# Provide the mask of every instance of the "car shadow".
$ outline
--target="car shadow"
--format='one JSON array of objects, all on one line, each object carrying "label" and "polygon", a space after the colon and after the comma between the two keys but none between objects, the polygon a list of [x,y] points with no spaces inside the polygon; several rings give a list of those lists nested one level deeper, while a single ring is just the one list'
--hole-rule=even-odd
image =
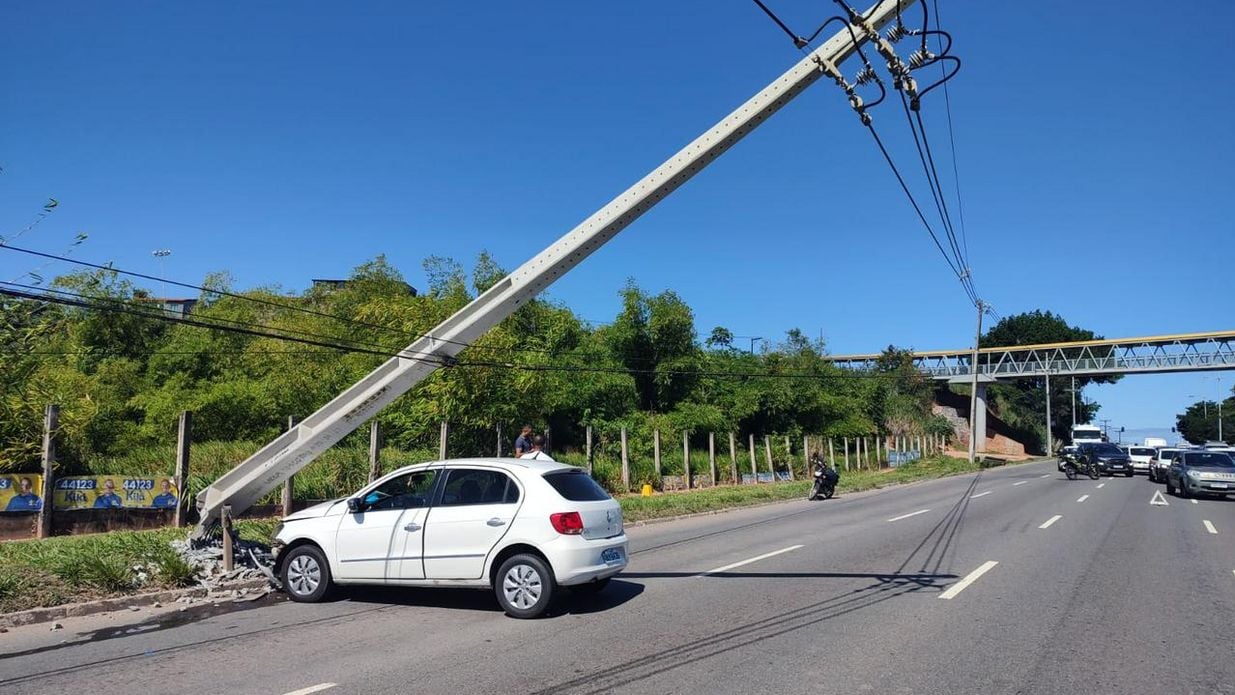
[{"label": "car shadow", "polygon": [[[464,588],[380,587],[350,586],[338,588],[334,596],[335,601],[347,601],[361,605],[422,607],[501,614],[502,610],[491,590]],[[603,590],[592,594],[572,591],[567,587],[561,587],[559,597],[545,617],[598,613],[616,608],[632,600],[644,591],[643,584],[615,579]]]}]

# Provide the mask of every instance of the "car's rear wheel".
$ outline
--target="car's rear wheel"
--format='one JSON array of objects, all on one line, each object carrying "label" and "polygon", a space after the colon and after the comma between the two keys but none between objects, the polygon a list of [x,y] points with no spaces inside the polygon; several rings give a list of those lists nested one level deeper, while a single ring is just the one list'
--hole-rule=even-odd
[{"label": "car's rear wheel", "polygon": [[556,583],[552,573],[546,562],[536,555],[528,554],[519,554],[507,559],[498,570],[494,587],[496,597],[506,614],[514,618],[528,619],[537,617],[544,613],[552,603],[556,593]]},{"label": "car's rear wheel", "polygon": [[290,550],[283,563],[282,580],[284,588],[292,600],[299,602],[319,602],[326,598],[331,589],[331,578],[329,566],[323,552],[314,545],[301,545]]},{"label": "car's rear wheel", "polygon": [[1186,481],[1181,477],[1179,483],[1177,487],[1177,495],[1182,498],[1186,498],[1190,497],[1190,493],[1187,487]]}]

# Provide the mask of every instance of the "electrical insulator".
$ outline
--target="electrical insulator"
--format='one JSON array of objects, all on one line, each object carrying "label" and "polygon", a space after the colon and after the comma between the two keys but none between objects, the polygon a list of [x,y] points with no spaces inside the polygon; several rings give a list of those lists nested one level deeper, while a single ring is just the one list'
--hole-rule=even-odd
[{"label": "electrical insulator", "polygon": [[873,67],[867,65],[855,76],[855,83],[860,86],[869,84],[878,80],[878,76]]},{"label": "electrical insulator", "polygon": [[928,62],[936,58],[930,51],[923,47],[912,53],[909,57],[909,65],[910,69],[916,69],[921,67]]},{"label": "electrical insulator", "polygon": [[897,43],[906,36],[910,34],[910,30],[905,25],[898,22],[897,24],[889,29],[886,34],[886,40],[891,43]]}]

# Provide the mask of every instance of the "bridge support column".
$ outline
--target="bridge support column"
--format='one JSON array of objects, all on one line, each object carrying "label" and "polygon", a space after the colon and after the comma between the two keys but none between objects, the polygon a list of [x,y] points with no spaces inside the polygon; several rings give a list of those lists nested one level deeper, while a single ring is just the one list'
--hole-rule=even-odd
[{"label": "bridge support column", "polygon": [[975,452],[980,453],[986,452],[987,438],[986,434],[987,426],[987,382],[978,382],[976,386],[976,400],[974,418],[974,430],[971,434],[975,447]]}]

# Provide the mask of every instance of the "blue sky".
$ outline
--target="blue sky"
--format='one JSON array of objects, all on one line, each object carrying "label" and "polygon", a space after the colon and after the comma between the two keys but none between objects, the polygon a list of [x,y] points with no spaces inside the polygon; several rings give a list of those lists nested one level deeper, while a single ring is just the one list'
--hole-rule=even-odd
[{"label": "blue sky", "polygon": [[[46,2],[7,4],[1,15],[0,235],[23,228],[50,195],[62,205],[21,243],[59,253],[79,230],[91,235],[79,257],[158,274],[155,248],[170,248],[166,275],[197,282],[209,271],[229,270],[240,288],[264,283],[302,289],[311,277],[338,277],[381,252],[422,287],[421,258],[431,254],[455,257],[467,265],[484,249],[512,269],[557,238],[777,76],[800,56],[749,0],[633,0],[621,3],[256,3]],[[1159,3],[995,3],[942,0],[940,10],[965,66],[950,86],[970,258],[979,291],[1003,316],[1041,307],[1111,337],[1234,328],[1227,288],[1235,253],[1230,166],[1235,149],[1224,47]],[[552,288],[551,294],[590,320],[609,320],[617,310],[617,291],[629,276],[649,290],[676,289],[696,310],[700,334],[722,324],[740,335],[777,337],[793,326],[824,336],[835,353],[876,351],[890,343],[924,350],[971,345],[974,312],[840,92],[822,81]],[[1217,395],[1231,386],[1194,375],[1141,376],[1090,391],[1114,424],[1168,428],[1191,394]],[[888,105],[872,116],[923,201],[928,195],[903,116]],[[937,158],[950,173],[942,96],[936,89],[923,108]],[[805,33],[828,3],[772,0],[788,22]],[[0,251],[0,272],[8,280],[33,266],[30,259]],[[1235,5],[1218,2],[1205,10],[1205,24],[1224,27],[1235,18]]]}]

